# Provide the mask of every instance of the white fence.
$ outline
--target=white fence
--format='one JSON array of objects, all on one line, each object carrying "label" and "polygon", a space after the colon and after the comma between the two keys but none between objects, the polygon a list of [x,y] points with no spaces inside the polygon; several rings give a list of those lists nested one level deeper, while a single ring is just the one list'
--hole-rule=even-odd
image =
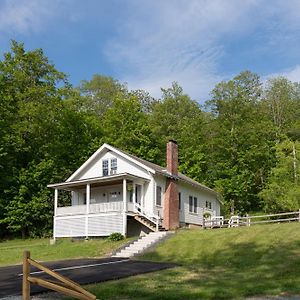
[{"label": "white fence", "polygon": [[245,216],[233,216],[229,219],[225,219],[221,216],[217,217],[213,217],[212,219],[207,220],[203,219],[203,228],[210,228],[221,227],[219,228],[226,227],[230,227],[249,226],[257,224],[275,223],[284,222],[296,221],[300,222],[300,209],[295,212],[288,212],[284,213],[272,214],[252,216],[247,215]]}]

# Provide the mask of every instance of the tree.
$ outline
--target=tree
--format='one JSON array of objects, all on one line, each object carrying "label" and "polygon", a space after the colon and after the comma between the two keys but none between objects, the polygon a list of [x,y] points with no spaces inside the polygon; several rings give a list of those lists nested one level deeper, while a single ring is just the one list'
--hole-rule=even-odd
[{"label": "tree", "polygon": [[295,111],[299,97],[298,91],[295,84],[283,77],[276,77],[268,80],[265,92],[265,101],[268,108],[268,112],[273,122],[277,129],[279,134],[285,132],[291,125],[293,121],[295,115]]},{"label": "tree", "polygon": [[204,158],[202,148],[204,141],[205,129],[207,126],[207,115],[201,111],[199,104],[195,101],[191,100],[189,96],[184,93],[182,88],[174,81],[171,88],[166,89],[162,89],[162,99],[153,105],[153,111],[149,119],[150,125],[154,138],[159,145],[161,155],[157,158],[158,164],[165,165],[165,146],[167,141],[171,139],[176,140],[180,149],[179,153],[180,167],[180,171],[181,171],[195,179],[203,181],[203,168]]},{"label": "tree", "polygon": [[87,80],[82,81],[80,85],[79,90],[83,96],[87,97],[86,105],[88,109],[93,111],[100,119],[113,104],[113,102],[116,97],[120,97],[127,98],[128,94],[127,86],[112,78],[111,77],[97,74],[96,73],[90,81],[85,81]]},{"label": "tree", "polygon": [[112,102],[111,106],[107,111],[102,121],[104,138],[106,142],[129,152],[140,157],[152,161],[157,154],[157,150],[152,138],[150,128],[147,121],[147,116],[142,110],[141,102],[134,96],[132,95],[128,98],[116,97]]},{"label": "tree", "polygon": [[[23,44],[12,41],[11,52],[4,54],[4,58],[0,63],[1,107],[1,118],[0,129],[1,133],[0,148],[0,170],[1,174],[0,201],[2,207],[1,214],[1,229],[2,235],[7,233],[6,225],[9,230],[17,233],[22,231],[24,235],[32,223],[38,228],[43,226],[50,221],[46,218],[40,219],[43,214],[41,209],[40,216],[34,213],[34,207],[47,205],[47,213],[50,217],[52,212],[48,208],[49,199],[46,199],[45,186],[41,188],[41,182],[46,183],[38,176],[41,167],[45,169],[49,168],[48,172],[44,170],[44,174],[55,174],[49,161],[49,151],[60,121],[58,117],[62,107],[62,101],[65,91],[69,88],[64,74],[56,70],[44,55],[42,50],[25,51]],[[39,205],[29,205],[33,202]]]},{"label": "tree", "polygon": [[276,152],[277,162],[276,166],[272,168],[268,183],[264,189],[259,194],[263,201],[264,210],[268,212],[277,212],[294,211],[300,209],[300,193],[299,174],[300,152],[300,142],[294,142],[291,140],[287,139],[277,145],[276,146]]},{"label": "tree", "polygon": [[274,162],[272,151],[274,133],[272,125],[265,116],[260,101],[262,92],[261,83],[258,76],[246,70],[227,82],[222,82],[216,85],[212,92],[212,98],[207,104],[214,116],[214,120],[210,124],[211,128],[211,132],[207,140],[205,152],[210,153],[208,156],[207,166],[209,181],[213,183],[218,190],[222,193],[226,204],[227,210],[242,212],[259,209],[260,201],[257,194],[261,189],[268,175],[270,169]]}]

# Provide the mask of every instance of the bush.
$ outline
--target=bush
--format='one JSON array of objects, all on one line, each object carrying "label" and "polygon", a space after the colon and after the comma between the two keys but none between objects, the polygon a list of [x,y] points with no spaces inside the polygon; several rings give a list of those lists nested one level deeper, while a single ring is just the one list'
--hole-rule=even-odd
[{"label": "bush", "polygon": [[113,241],[119,241],[124,239],[124,237],[121,233],[117,232],[110,234],[108,238],[108,240]]}]

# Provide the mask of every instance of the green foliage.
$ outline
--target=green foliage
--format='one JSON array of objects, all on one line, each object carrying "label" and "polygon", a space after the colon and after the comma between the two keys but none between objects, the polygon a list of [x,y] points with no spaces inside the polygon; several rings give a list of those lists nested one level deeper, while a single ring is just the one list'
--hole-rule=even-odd
[{"label": "green foliage", "polygon": [[160,155],[157,159],[157,162],[163,166],[165,163],[165,146],[167,141],[171,139],[177,141],[180,150],[179,152],[180,170],[190,177],[203,181],[203,172],[204,156],[202,148],[205,138],[205,130],[208,129],[207,124],[207,118],[206,114],[202,112],[198,103],[190,99],[188,95],[184,94],[182,89],[177,83],[173,83],[171,88],[167,89],[162,89],[163,95],[161,101],[154,104],[152,113],[149,117],[152,133],[160,149]]},{"label": "green foliage", "polygon": [[300,191],[299,176],[300,154],[300,142],[293,142],[289,140],[285,140],[276,146],[277,165],[272,170],[267,185],[259,194],[263,200],[264,209],[269,212],[273,212],[294,211],[300,209]]},{"label": "green foliage", "polygon": [[[51,233],[53,205],[51,192],[46,187],[48,183],[62,180],[66,175],[71,173],[86,156],[93,140],[101,137],[101,132],[93,119],[85,112],[76,110],[74,104],[75,100],[81,97],[72,90],[67,82],[64,74],[56,70],[44,55],[42,50],[25,51],[24,45],[13,41],[10,53],[5,53],[3,61],[0,61],[1,108],[0,113],[0,174],[1,178],[0,195],[0,237],[10,233],[25,236],[29,235],[34,236],[46,235]],[[74,147],[78,151],[73,151]]]},{"label": "green foliage", "polygon": [[223,196],[225,201],[225,206],[233,212],[243,212],[259,208],[260,201],[257,194],[263,186],[270,169],[274,163],[274,156],[272,149],[275,143],[275,129],[262,108],[261,99],[262,90],[260,81],[257,75],[246,71],[237,76],[231,80],[218,84],[212,92],[212,100],[207,103],[215,116],[211,123],[213,131],[206,142],[207,152],[209,151],[210,155],[207,160],[207,167],[209,180]]},{"label": "green foliage", "polygon": [[117,232],[113,232],[115,233],[111,233],[108,238],[108,240],[113,241],[120,241],[124,239],[124,237],[121,233]]}]

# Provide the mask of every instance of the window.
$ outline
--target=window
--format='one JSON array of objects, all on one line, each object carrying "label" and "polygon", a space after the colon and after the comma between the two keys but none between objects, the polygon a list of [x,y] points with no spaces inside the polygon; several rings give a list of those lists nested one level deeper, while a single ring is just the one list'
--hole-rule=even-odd
[{"label": "window", "polygon": [[193,213],[197,213],[198,211],[197,212],[198,204],[197,197],[189,196],[189,212]]},{"label": "window", "polygon": [[189,196],[189,212],[193,212],[193,197],[191,196]]},{"label": "window", "polygon": [[162,188],[159,186],[157,186],[156,189],[156,204],[157,206],[161,206],[162,204],[162,194],[161,196],[162,192]]},{"label": "window", "polygon": [[117,172],[117,158],[112,158],[111,161],[111,165],[110,174],[116,174]]},{"label": "window", "polygon": [[181,210],[181,194],[179,191],[178,195],[179,205],[179,210]]},{"label": "window", "polygon": [[103,160],[102,163],[102,174],[103,176],[107,176],[108,174],[108,160]]},{"label": "window", "polygon": [[196,213],[197,213],[197,206],[198,208],[197,201],[197,197],[194,197],[193,201],[194,199],[193,204],[193,212]]},{"label": "window", "polygon": [[211,209],[212,209],[212,203],[210,201],[206,201],[206,208]]}]

